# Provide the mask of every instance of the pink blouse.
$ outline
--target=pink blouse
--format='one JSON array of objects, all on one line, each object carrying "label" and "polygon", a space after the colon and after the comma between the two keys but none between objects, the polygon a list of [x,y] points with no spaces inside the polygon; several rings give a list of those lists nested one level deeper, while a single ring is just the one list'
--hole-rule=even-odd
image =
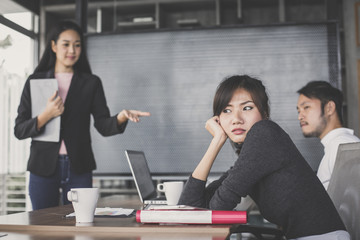
[{"label": "pink blouse", "polygon": [[[55,73],[55,78],[57,79],[58,83],[58,93],[59,95],[62,99],[64,103],[66,103],[65,102],[69,89],[73,75],[73,73]],[[59,154],[61,154],[66,155],[67,153],[66,147],[64,141],[65,140],[61,140],[61,145],[59,150]]]}]

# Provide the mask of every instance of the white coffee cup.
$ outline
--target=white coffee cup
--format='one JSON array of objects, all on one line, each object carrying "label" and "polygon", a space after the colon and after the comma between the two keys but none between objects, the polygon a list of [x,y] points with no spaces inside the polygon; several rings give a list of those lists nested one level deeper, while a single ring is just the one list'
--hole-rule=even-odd
[{"label": "white coffee cup", "polygon": [[160,192],[165,192],[166,199],[167,201],[167,205],[177,205],[178,202],[183,188],[184,183],[181,181],[169,181],[171,182],[166,182],[158,184],[157,186],[157,190]]},{"label": "white coffee cup", "polygon": [[93,222],[94,218],[94,215],[98,199],[99,193],[99,189],[97,188],[72,188],[67,194],[67,196],[68,200],[72,202],[73,206],[75,212],[76,222],[82,223],[86,223]]}]

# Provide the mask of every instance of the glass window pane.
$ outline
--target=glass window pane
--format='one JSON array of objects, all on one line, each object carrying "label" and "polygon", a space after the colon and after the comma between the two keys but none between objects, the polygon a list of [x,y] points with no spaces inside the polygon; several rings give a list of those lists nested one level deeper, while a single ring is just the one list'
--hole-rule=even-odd
[{"label": "glass window pane", "polygon": [[28,30],[33,31],[33,15],[31,12],[22,12],[18,13],[14,13],[4,14],[3,16],[13,22],[23,27]]},{"label": "glass window pane", "polygon": [[14,137],[14,125],[21,94],[26,78],[33,72],[34,66],[35,40],[28,37],[1,24],[0,25],[0,108],[0,112],[5,114],[0,114],[0,173],[13,173],[24,172],[26,169],[26,164],[29,154],[29,139],[25,140],[19,140]]},{"label": "glass window pane", "polygon": [[33,67],[34,65],[33,61],[34,55],[34,40],[1,24],[0,25],[0,66],[5,69],[9,73],[14,73],[22,77],[26,76],[33,71]]}]

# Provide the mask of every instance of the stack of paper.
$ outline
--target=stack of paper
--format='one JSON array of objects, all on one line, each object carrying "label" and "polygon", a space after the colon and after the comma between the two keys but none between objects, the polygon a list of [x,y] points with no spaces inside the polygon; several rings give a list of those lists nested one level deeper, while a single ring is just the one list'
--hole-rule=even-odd
[{"label": "stack of paper", "polygon": [[190,207],[180,206],[175,206],[174,208],[166,207],[162,209],[144,210],[138,210],[136,213],[136,221],[143,223],[170,223],[193,224],[242,224],[247,223],[247,211],[222,211],[214,210],[198,209]]},{"label": "stack of paper", "polygon": [[[112,208],[106,207],[104,208],[96,208],[94,213],[95,217],[126,217],[133,216],[134,209],[120,208]],[[75,217],[75,212],[74,212],[67,215],[65,216],[68,217]]]}]

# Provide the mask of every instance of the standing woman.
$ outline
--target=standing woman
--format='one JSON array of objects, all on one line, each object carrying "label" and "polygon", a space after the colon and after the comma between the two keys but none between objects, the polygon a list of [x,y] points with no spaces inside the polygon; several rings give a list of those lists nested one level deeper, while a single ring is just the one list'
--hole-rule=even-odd
[{"label": "standing woman", "polygon": [[[233,210],[243,197],[250,196],[256,203],[263,216],[269,221],[281,227],[287,239],[313,240],[318,239],[336,240],[350,238],[330,198],[315,174],[300,153],[288,135],[275,123],[269,119],[269,111],[268,99],[265,88],[260,80],[245,75],[241,76],[233,76],[224,80],[218,87],[214,98],[213,107],[214,116],[206,122],[206,129],[212,134],[213,138],[205,154],[185,185],[179,203],[193,206],[219,210]],[[239,156],[233,166],[217,180],[206,186],[207,177],[216,158],[227,138],[229,138],[237,150]]]},{"label": "standing woman", "polygon": [[[56,117],[61,116],[60,142],[32,141],[27,169],[30,173],[29,191],[33,209],[40,209],[59,205],[59,189],[62,189],[62,200],[65,205],[69,203],[66,197],[67,192],[72,188],[81,188],[92,187],[92,171],[97,168],[91,146],[90,131],[90,116],[93,115],[94,125],[98,132],[104,136],[110,136],[124,132],[128,121],[139,122],[139,117],[151,115],[150,113],[133,110],[123,110],[115,116],[111,116],[106,101],[104,92],[100,78],[92,74],[88,60],[82,31],[78,25],[71,21],[61,21],[51,30],[45,51],[33,74],[28,78],[25,84],[18,109],[18,115],[15,122],[15,135],[19,140],[40,135],[45,130],[47,122]],[[59,89],[48,99],[45,110],[37,116],[32,118],[30,83],[30,79],[44,79],[47,78],[57,78]]]}]

